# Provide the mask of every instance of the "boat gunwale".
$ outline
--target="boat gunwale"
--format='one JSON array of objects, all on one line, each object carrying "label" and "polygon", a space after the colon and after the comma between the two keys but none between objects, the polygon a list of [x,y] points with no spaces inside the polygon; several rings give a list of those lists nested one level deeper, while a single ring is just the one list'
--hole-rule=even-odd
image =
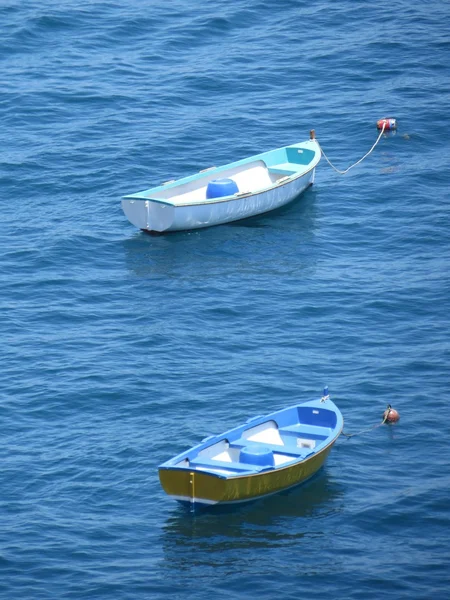
[{"label": "boat gunwale", "polygon": [[[343,416],[340,410],[329,398],[328,401],[332,406],[326,410],[328,410],[336,415],[337,420],[335,426],[325,438],[326,444],[318,451],[314,450],[304,457],[300,456],[287,464],[265,470],[258,472],[251,472],[233,475],[233,474],[228,475],[188,466],[178,464],[185,459],[189,460],[189,454],[196,452],[195,457],[198,457],[199,452],[219,442],[228,440],[238,430],[247,431],[245,426],[254,427],[260,425],[270,420],[276,420],[278,414],[305,406],[320,407],[321,400],[314,400],[303,402],[279,409],[267,414],[249,418],[245,423],[227,430],[219,434],[207,436],[202,441],[190,448],[170,458],[160,465],[157,470],[178,471],[184,472],[189,471],[199,472],[224,479],[246,478],[274,473],[278,473],[283,470],[304,463],[325,451],[330,445],[334,444],[341,434],[344,426],[344,421]],[[282,455],[284,446],[280,446],[279,450]],[[286,452],[289,453],[288,447]]]},{"label": "boat gunwale", "polygon": [[[207,476],[227,480],[247,479],[281,473],[280,472],[297,466],[302,463],[305,464],[314,458],[321,455],[324,452],[337,441],[343,430],[344,424],[342,418],[342,425],[340,429],[327,444],[318,451],[313,451],[304,457],[300,457],[296,460],[290,461],[289,464],[278,466],[280,467],[270,467],[262,471],[256,472],[249,471],[248,473],[226,475],[218,472],[209,471],[205,468],[203,469],[187,466],[179,466],[175,465],[171,466],[165,466],[166,462],[158,467],[158,470],[190,472],[200,473]],[[280,446],[280,453],[282,453],[283,446]]]},{"label": "boat gunwale", "polygon": [[[188,202],[181,204],[170,201],[170,199],[164,199],[141,196],[141,194],[148,192],[160,191],[165,188],[173,188],[196,179],[202,179],[206,175],[213,174],[214,171],[218,174],[229,169],[242,164],[250,163],[257,160],[263,160],[263,157],[276,150],[263,153],[244,159],[239,160],[219,167],[212,167],[204,169],[193,175],[170,181],[150,189],[123,196],[121,200],[148,202],[165,205],[176,208],[180,208],[203,205],[211,205],[238,200],[265,193],[276,188],[287,185],[308,174],[316,168],[320,161],[321,157],[321,152],[320,147],[315,149],[314,156],[304,171],[293,173],[273,182],[270,186],[253,191],[243,192],[238,192],[232,195],[209,199]],[[305,142],[284,147],[284,148],[299,147],[303,144],[310,142]],[[269,171],[271,166],[267,166]]]}]

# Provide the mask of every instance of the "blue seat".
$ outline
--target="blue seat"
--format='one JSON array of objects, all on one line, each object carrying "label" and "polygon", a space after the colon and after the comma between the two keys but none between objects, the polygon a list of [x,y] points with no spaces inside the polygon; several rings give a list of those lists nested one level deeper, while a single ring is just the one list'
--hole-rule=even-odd
[{"label": "blue seat", "polygon": [[302,165],[291,163],[282,163],[280,164],[268,166],[269,172],[288,175],[292,175],[296,173],[301,170],[304,170],[304,165]]},{"label": "blue seat", "polygon": [[208,469],[215,469],[226,470],[232,472],[237,472],[260,471],[261,467],[250,465],[244,465],[240,463],[234,462],[219,461],[219,460],[205,458],[201,457],[198,457],[190,461],[190,467],[204,467]]},{"label": "blue seat", "polygon": [[305,454],[305,449],[297,448],[294,444],[290,445],[285,445],[269,444],[251,441],[242,438],[230,444],[230,446],[243,448],[246,447],[251,448],[252,446],[256,448],[262,445],[266,448],[274,452],[281,454],[289,455],[293,457],[303,457]]}]

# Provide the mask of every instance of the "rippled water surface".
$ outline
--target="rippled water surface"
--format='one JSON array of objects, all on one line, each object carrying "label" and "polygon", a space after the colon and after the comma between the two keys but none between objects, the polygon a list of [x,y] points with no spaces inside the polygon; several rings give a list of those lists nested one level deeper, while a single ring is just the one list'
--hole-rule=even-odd
[{"label": "rippled water surface", "polygon": [[[447,400],[450,310],[449,168],[450,136],[449,6],[447,2],[276,1],[193,2],[3,0],[0,4],[0,155],[1,225],[0,314],[1,348],[0,597],[5,599],[302,598],[449,598],[449,405]],[[232,511],[191,515],[178,506],[160,489],[156,466],[174,454],[249,417],[321,395],[325,383],[344,416],[346,433],[367,432],[338,440],[325,467],[308,485]],[[314,184],[297,202],[275,213],[229,225],[166,236],[149,236],[135,230],[122,213],[119,197],[198,170],[306,139],[312,128],[333,165],[343,170],[363,156],[377,139],[376,120],[389,115],[398,118],[398,131],[383,136],[371,156],[342,177],[321,160]],[[400,423],[376,428],[388,403],[401,413]]]}]

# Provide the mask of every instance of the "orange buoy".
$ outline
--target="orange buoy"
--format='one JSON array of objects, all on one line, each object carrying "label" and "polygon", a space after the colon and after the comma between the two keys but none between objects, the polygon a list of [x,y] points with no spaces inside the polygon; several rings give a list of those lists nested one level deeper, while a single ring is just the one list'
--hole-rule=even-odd
[{"label": "orange buoy", "polygon": [[384,118],[377,121],[377,129],[383,129],[383,125],[385,131],[388,130],[395,130],[397,127],[397,123],[395,118]]},{"label": "orange buoy", "polygon": [[383,414],[383,418],[385,423],[393,423],[397,422],[400,418],[398,411],[392,408],[389,404]]}]

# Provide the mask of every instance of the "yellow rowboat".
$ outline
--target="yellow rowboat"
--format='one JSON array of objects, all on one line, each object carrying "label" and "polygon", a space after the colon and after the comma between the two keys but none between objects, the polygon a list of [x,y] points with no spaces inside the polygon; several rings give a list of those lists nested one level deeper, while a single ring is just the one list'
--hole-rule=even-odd
[{"label": "yellow rowboat", "polygon": [[264,416],[253,417],[244,424],[219,435],[206,438],[199,444],[160,465],[159,476],[161,484],[166,493],[176,500],[189,506],[234,504],[251,501],[288,489],[306,481],[320,469],[343,428],[343,418],[337,406],[330,400],[326,387],[322,398],[288,407]]}]

